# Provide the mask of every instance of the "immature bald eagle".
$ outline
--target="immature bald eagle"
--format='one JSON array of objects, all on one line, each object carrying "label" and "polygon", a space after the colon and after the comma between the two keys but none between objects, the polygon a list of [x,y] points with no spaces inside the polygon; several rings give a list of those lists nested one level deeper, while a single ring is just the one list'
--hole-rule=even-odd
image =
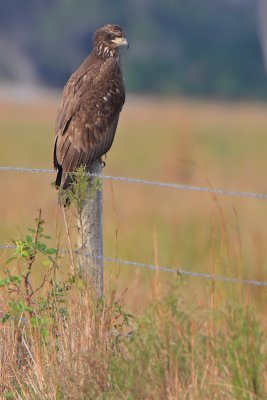
[{"label": "immature bald eagle", "polygon": [[71,76],[65,86],[56,121],[56,136],[54,150],[54,166],[57,171],[56,184],[57,188],[67,189],[72,183],[71,173],[81,166],[85,166],[89,172],[93,162],[99,159],[109,151],[113,141],[119,118],[125,99],[125,91],[118,50],[122,46],[128,46],[128,42],[122,29],[117,25],[106,25],[95,32],[93,49],[91,53]]}]

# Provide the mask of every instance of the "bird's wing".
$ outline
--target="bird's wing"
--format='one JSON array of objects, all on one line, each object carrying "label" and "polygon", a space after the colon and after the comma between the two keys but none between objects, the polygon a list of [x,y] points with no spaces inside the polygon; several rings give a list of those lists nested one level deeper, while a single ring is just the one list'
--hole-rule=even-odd
[{"label": "bird's wing", "polygon": [[77,108],[77,104],[80,99],[81,94],[80,90],[84,84],[85,76],[86,74],[87,84],[89,84],[90,78],[92,81],[99,68],[99,64],[92,62],[92,58],[90,55],[81,65],[71,76],[66,84],[64,88],[60,105],[57,114],[55,130],[56,135],[64,133],[70,120],[76,112]]},{"label": "bird's wing", "polygon": [[92,163],[108,151],[112,144],[118,122],[120,112],[124,103],[125,97],[124,85],[119,63],[115,58],[109,58],[99,68],[99,65],[93,65],[82,74],[72,76],[64,89],[62,102],[59,109],[56,125],[56,131],[55,154],[54,161],[56,169],[60,165],[64,173],[73,171],[77,168],[82,165],[89,167]]}]

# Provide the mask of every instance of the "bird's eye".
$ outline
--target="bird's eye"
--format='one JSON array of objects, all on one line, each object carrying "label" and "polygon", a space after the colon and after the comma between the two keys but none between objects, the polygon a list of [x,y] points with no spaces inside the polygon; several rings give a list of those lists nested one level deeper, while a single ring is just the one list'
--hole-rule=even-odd
[{"label": "bird's eye", "polygon": [[113,34],[109,34],[109,40],[114,40],[115,39],[115,35]]}]

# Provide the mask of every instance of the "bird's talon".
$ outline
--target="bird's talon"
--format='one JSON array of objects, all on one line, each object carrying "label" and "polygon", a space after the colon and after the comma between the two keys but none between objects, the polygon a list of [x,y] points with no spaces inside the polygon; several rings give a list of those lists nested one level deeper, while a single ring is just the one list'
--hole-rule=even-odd
[{"label": "bird's talon", "polygon": [[101,156],[99,159],[99,163],[100,163],[102,168],[104,168],[106,164],[105,160],[104,162]]}]

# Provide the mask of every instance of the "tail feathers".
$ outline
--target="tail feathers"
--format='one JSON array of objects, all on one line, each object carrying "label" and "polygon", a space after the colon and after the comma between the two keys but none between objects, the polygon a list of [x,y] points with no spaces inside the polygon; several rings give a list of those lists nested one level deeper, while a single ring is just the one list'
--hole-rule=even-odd
[{"label": "tail feathers", "polygon": [[58,190],[59,190],[58,197],[58,204],[65,207],[69,206],[71,202],[70,197],[70,191],[72,191],[73,178],[72,178],[70,174],[66,173],[63,173],[62,167],[58,165],[57,177],[56,175],[55,185]]},{"label": "tail feathers", "polygon": [[56,179],[55,181],[55,185],[57,189],[60,187],[62,178],[62,167],[60,166],[58,166]]},{"label": "tail feathers", "polygon": [[71,199],[70,194],[73,190],[73,177],[69,174],[65,173],[64,175],[65,179],[63,184],[60,189],[59,196],[58,194],[58,199],[59,205],[66,207],[68,207],[71,203]]}]

